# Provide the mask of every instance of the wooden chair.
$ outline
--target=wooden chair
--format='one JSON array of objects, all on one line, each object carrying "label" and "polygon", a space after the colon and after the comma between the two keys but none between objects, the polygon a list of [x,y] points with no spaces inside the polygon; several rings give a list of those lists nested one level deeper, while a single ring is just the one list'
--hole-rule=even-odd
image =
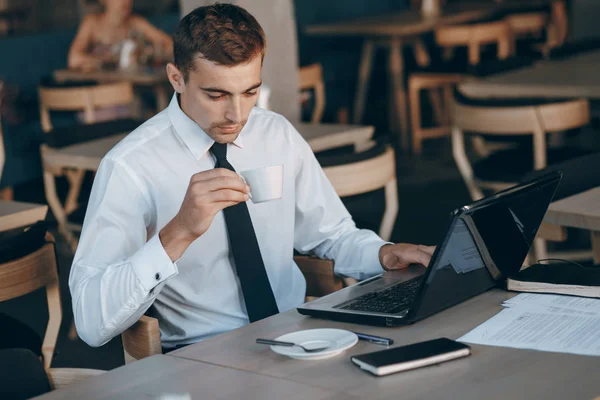
[{"label": "wooden chair", "polygon": [[390,240],[398,211],[398,202],[397,185],[394,150],[389,145],[379,144],[364,152],[338,156],[322,157],[317,154],[317,158],[321,164],[326,175],[332,184],[339,197],[346,197],[371,192],[383,188],[385,192],[385,210],[378,235],[386,241]]},{"label": "wooden chair", "polygon": [[[412,135],[412,150],[414,154],[422,154],[422,140],[447,136],[450,132],[450,113],[449,108],[452,97],[452,91],[456,84],[468,76],[467,71],[457,71],[446,65],[441,65],[437,70],[430,68],[410,75],[408,81],[410,119]],[[481,62],[481,47],[491,44],[497,44],[497,58],[503,60],[511,56],[513,51],[511,29],[509,23],[503,19],[498,21],[485,22],[463,25],[452,25],[438,28],[435,33],[436,43],[443,48],[446,54],[445,58],[449,58],[454,48],[461,47],[468,47],[468,64],[473,67]],[[434,91],[442,90],[443,96],[443,103],[437,104],[433,103],[435,119],[438,125],[433,127],[424,127],[421,120],[422,110],[420,96],[421,90]],[[433,101],[436,97],[430,97]]]},{"label": "wooden chair", "polygon": [[0,301],[4,301],[24,295],[45,287],[48,306],[49,317],[42,345],[42,353],[44,357],[44,367],[48,370],[52,361],[62,318],[62,312],[55,251],[53,237],[47,233],[46,243],[38,250],[17,259],[0,264]]},{"label": "wooden chair", "polygon": [[528,37],[532,36],[537,37],[541,37],[548,24],[549,17],[548,13],[540,11],[541,12],[532,12],[509,14],[505,19],[509,26],[514,41],[515,40],[522,37]]},{"label": "wooden chair", "polygon": [[50,391],[64,388],[93,376],[97,376],[102,374],[107,371],[92,369],[70,368],[44,368],[38,357],[31,350],[20,348],[0,349],[0,370],[3,374],[0,387],[0,397],[7,395],[11,398],[22,398],[40,395]]},{"label": "wooden chair", "polygon": [[[585,153],[576,149],[565,148],[548,151],[545,138],[548,133],[564,131],[581,127],[589,123],[590,119],[589,104],[587,100],[571,100],[516,106],[470,105],[459,95],[454,104],[454,118],[452,130],[452,149],[454,158],[472,199],[477,200],[484,196],[483,189],[497,191],[505,189],[518,183],[521,177],[530,171],[544,169],[549,163],[555,163],[579,156]],[[485,138],[502,137],[516,140],[520,137],[530,137],[533,142],[532,150],[518,147],[493,153],[472,164],[467,156],[465,145],[465,131],[470,135],[479,135]],[[537,259],[546,258],[545,243],[542,239],[561,241],[567,239],[563,228],[543,225],[534,244]]]},{"label": "wooden chair", "polygon": [[[97,109],[115,106],[130,106],[134,100],[133,88],[130,83],[121,82],[106,84],[79,83],[72,86],[59,84],[43,85],[39,87],[40,115],[43,132],[60,134],[53,129],[50,117],[50,111],[82,111],[84,115],[84,123],[91,126],[96,122],[95,113]],[[85,171],[80,169],[52,168],[44,164],[44,158],[53,152],[53,148],[44,142],[41,146],[42,163],[44,168],[44,181],[46,198],[51,209],[58,222],[59,230],[74,250],[77,242],[72,233],[81,229],[81,223],[68,223],[68,216],[78,208],[78,199]],[[63,175],[67,177],[70,187],[63,206],[56,195],[55,178]],[[85,125],[81,130],[84,136],[86,134]],[[104,132],[104,135],[121,132]],[[65,132],[69,135],[73,135],[73,132]],[[118,129],[116,126],[110,129]],[[105,123],[108,127],[110,123]]]},{"label": "wooden chair", "polygon": [[321,122],[325,106],[325,91],[321,64],[318,63],[299,68],[299,90],[301,91],[314,90],[314,105],[310,119],[312,123],[316,123]]},{"label": "wooden chair", "polygon": [[[333,270],[334,264],[332,260],[325,260],[309,256],[295,256],[294,260],[301,270],[307,281],[306,301],[310,301],[316,298],[333,292],[339,290],[348,285],[357,281],[335,275]],[[133,325],[124,331],[121,335],[124,352],[125,363],[129,363],[143,358],[162,353],[159,324],[157,319],[144,315]]]},{"label": "wooden chair", "polygon": [[[4,83],[0,79],[0,181],[1,181],[3,169],[6,161],[6,157],[2,127],[2,117],[1,113],[4,91]],[[8,187],[0,189],[0,199],[9,200],[13,200],[13,193],[11,187]]]}]

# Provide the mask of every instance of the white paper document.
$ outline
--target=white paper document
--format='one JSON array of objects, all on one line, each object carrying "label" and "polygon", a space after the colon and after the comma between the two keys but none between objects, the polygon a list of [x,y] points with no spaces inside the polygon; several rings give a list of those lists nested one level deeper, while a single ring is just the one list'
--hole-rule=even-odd
[{"label": "white paper document", "polygon": [[523,293],[505,301],[502,306],[511,307],[555,307],[575,310],[592,312],[600,314],[600,299],[587,298],[561,295],[545,294]]},{"label": "white paper document", "polygon": [[600,315],[590,310],[573,310],[557,307],[545,307],[528,305],[507,308],[462,337],[458,341],[485,345],[498,346],[547,351],[600,356]]}]

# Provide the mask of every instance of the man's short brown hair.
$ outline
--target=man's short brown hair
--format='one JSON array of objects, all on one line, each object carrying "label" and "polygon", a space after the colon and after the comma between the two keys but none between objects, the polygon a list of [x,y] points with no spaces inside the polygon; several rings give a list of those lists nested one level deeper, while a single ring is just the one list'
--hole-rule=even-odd
[{"label": "man's short brown hair", "polygon": [[263,29],[254,17],[244,9],[235,5],[218,3],[213,5],[196,8],[181,20],[173,37],[174,45],[174,62],[187,80],[189,72],[194,69],[194,58],[200,57],[222,65],[232,66],[248,62],[258,55],[263,59],[266,49],[266,40]]}]

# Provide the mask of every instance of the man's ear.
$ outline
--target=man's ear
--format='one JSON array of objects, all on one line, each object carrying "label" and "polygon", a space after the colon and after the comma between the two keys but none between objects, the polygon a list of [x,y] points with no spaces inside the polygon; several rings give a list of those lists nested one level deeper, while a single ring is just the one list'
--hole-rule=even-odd
[{"label": "man's ear", "polygon": [[183,75],[179,69],[172,63],[168,63],[166,67],[167,76],[175,92],[180,93],[178,94],[184,93],[185,89],[185,83]]}]

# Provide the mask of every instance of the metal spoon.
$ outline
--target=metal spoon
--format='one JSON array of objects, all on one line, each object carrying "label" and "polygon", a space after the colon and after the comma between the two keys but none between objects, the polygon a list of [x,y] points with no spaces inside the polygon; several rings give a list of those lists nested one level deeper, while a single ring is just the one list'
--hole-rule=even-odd
[{"label": "metal spoon", "polygon": [[278,341],[268,339],[256,338],[256,343],[260,344],[275,345],[279,346],[292,347],[294,346],[302,348],[306,353],[310,353],[317,352],[327,349],[329,346],[329,344],[322,346],[314,348],[307,348],[302,345],[296,344],[292,342],[288,342]]}]

